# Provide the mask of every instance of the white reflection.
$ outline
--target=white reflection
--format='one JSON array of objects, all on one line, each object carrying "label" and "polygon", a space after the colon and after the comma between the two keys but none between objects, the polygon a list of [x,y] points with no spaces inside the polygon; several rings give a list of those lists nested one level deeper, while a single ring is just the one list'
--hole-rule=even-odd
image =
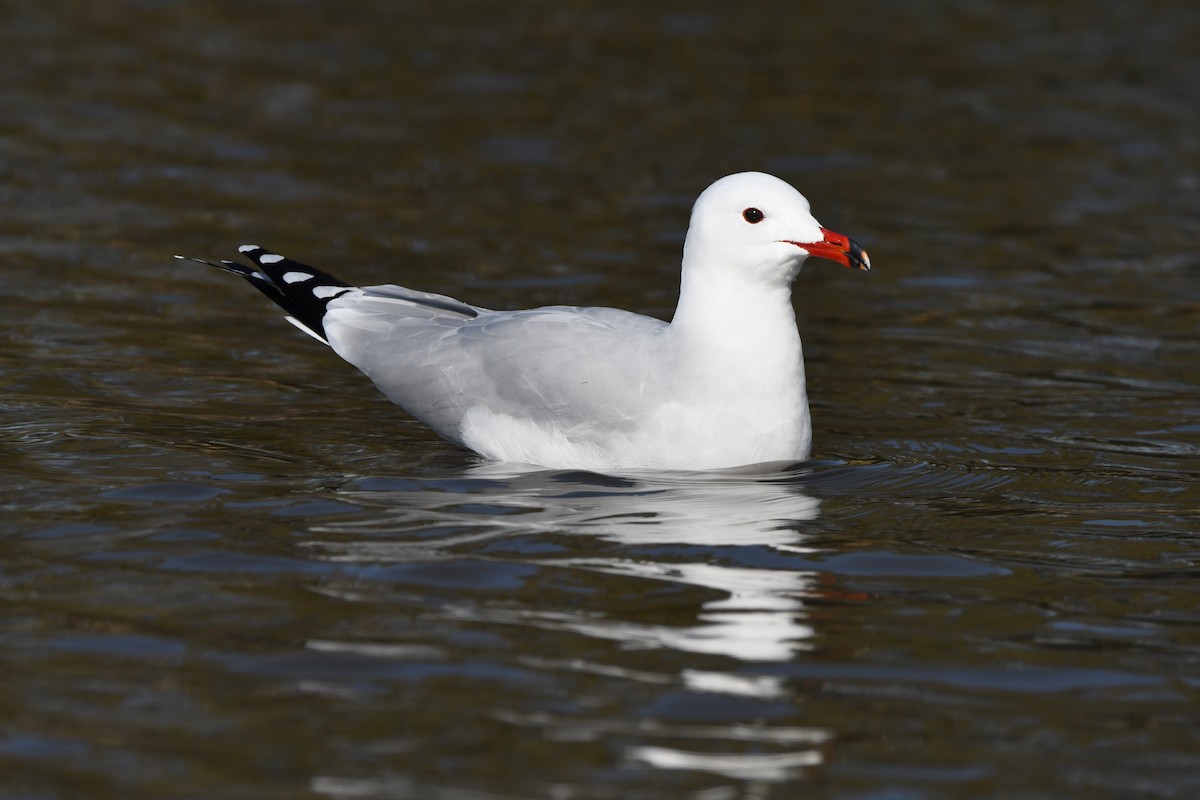
[{"label": "white reflection", "polygon": [[822,762],[821,752],[817,749],[775,754],[728,754],[704,752],[690,752],[655,746],[633,747],[629,752],[629,757],[659,768],[703,771],[737,780],[775,782],[785,781],[796,776],[798,768],[813,766]]},{"label": "white reflection", "polygon": [[681,673],[684,685],[693,691],[759,698],[771,699],[785,696],[785,691],[782,679],[776,676],[746,676],[727,673],[685,670]]},{"label": "white reflection", "polygon": [[803,619],[802,593],[810,590],[813,574],[808,572],[736,568],[707,564],[651,563],[641,561],[573,559],[555,563],[607,572],[682,583],[718,590],[725,595],[702,604],[696,625],[688,627],[659,626],[598,620],[580,619],[563,626],[598,638],[613,639],[634,647],[662,647],[689,652],[728,656],[747,661],[768,661],[787,660],[813,636],[813,630]]},{"label": "white reflection", "polygon": [[[466,480],[368,482],[368,488],[344,491],[348,501],[374,509],[365,519],[340,519],[312,529],[317,533],[374,537],[309,543],[330,559],[350,562],[435,560],[460,555],[462,546],[525,533],[584,534],[631,547],[677,544],[697,546],[696,561],[676,560],[690,552],[685,548],[658,557],[635,551],[619,557],[531,558],[533,563],[688,585],[713,592],[713,598],[701,601],[693,624],[657,624],[557,609],[469,608],[458,612],[496,622],[571,631],[620,643],[627,648],[652,648],[728,657],[743,662],[783,661],[808,647],[813,634],[803,602],[814,589],[814,573],[804,570],[727,565],[719,548],[763,547],[785,554],[811,553],[799,528],[819,515],[819,501],[800,492],[794,473],[753,474],[744,472],[659,474],[617,478],[580,473],[515,472],[490,466],[474,469]],[[779,696],[784,690],[775,678],[696,671],[684,680],[694,690],[767,698]]]},{"label": "white reflection", "polygon": [[820,502],[802,493],[793,478],[786,473],[761,474],[731,471],[704,473],[646,473],[635,477],[613,478],[585,473],[515,473],[509,465],[484,465],[473,470],[471,474],[503,479],[511,491],[510,498],[528,508],[542,510],[547,529],[561,530],[567,527],[630,545],[676,543],[717,546],[762,545],[781,550],[808,552],[793,524],[817,518]]}]

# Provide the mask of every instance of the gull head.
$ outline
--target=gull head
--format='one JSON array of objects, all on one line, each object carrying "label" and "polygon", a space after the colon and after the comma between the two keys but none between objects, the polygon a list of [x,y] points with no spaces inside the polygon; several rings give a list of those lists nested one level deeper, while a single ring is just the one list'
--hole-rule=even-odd
[{"label": "gull head", "polygon": [[727,176],[716,181],[701,194],[694,205],[684,250],[684,270],[718,271],[732,274],[743,280],[756,280],[772,285],[788,284],[793,280],[808,257],[828,259],[847,267],[870,270],[870,261],[865,251],[851,239],[822,227],[812,215],[808,200],[788,183],[765,173],[745,172]]}]

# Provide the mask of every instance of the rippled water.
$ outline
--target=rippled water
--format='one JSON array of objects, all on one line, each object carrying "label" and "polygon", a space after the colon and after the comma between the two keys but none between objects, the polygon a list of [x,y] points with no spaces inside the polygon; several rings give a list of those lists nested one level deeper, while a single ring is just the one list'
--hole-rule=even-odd
[{"label": "rippled water", "polygon": [[[766,3],[711,5],[280,3],[10,3],[2,13],[0,295],[0,453],[0,796],[18,798],[758,798],[1194,797],[1200,794],[1200,266],[1200,16],[1191,4],[984,3],[847,4],[808,13]],[[363,283],[398,281],[501,308],[550,303],[605,304],[669,316],[690,202],[716,176],[743,168],[772,171],[803,189],[822,222],[863,242],[878,267],[869,276],[812,264],[795,286],[813,399],[815,462],[700,474],[519,473],[460,452],[409,420],[333,354],[298,334],[240,281],[172,261],[174,252],[219,258],[254,240]]]}]

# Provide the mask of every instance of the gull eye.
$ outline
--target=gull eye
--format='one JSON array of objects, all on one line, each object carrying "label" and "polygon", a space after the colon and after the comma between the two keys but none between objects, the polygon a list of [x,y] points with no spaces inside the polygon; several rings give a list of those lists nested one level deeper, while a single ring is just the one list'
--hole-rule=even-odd
[{"label": "gull eye", "polygon": [[762,221],[765,216],[761,210],[752,207],[744,210],[742,216],[749,224],[756,224]]}]

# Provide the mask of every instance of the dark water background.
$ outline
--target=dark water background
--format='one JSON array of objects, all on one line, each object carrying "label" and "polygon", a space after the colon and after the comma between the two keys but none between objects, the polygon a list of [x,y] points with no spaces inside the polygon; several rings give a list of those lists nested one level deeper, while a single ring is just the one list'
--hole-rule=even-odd
[{"label": "dark water background", "polygon": [[[69,2],[0,4],[0,796],[7,798],[696,798],[1192,798],[1200,796],[1200,9],[1194,2],[718,3]],[[795,286],[808,363],[817,461],[782,471],[715,475],[512,474],[483,465],[412,423],[332,354],[288,327],[265,301],[229,276],[172,261],[173,253],[225,258],[251,240],[363,283],[397,281],[501,308],[561,302],[670,314],[690,202],[713,178],[743,168],[773,171],[807,193],[821,222],[864,243],[877,266],[870,276],[812,264]]]}]

